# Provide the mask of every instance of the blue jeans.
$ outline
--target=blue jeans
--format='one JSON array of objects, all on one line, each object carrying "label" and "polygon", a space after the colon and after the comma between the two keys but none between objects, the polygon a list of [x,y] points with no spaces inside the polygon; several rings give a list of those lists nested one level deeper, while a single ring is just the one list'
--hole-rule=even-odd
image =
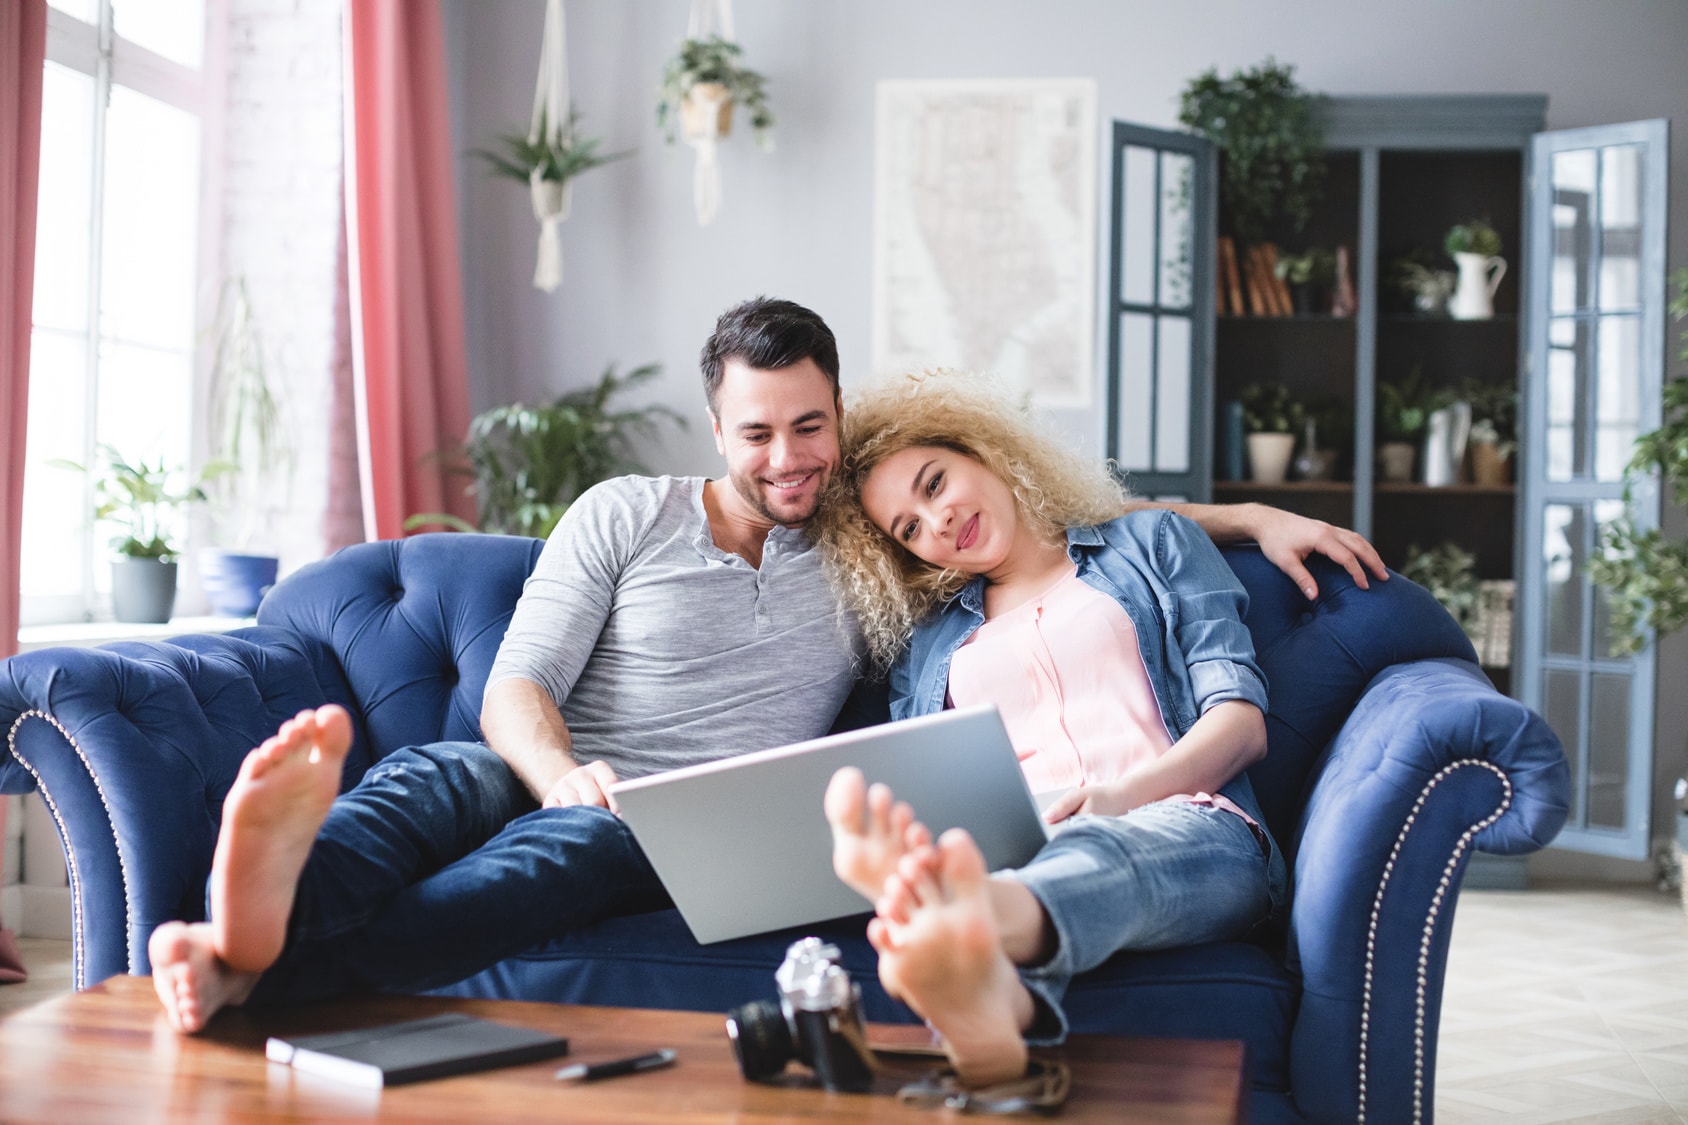
[{"label": "blue jeans", "polygon": [[[1043,906],[1055,932],[1056,950],[1047,962],[1020,968],[1020,978],[1034,999],[1037,1013],[1025,1039],[1036,1046],[1062,1042],[1069,1028],[1060,1003],[1073,976],[1095,967],[1122,950],[1146,951],[1240,938],[1279,909],[1285,900],[1286,876],[1284,861],[1263,826],[1257,830],[1232,812],[1172,799],[1150,804],[1119,817],[1085,815],[1071,818],[1023,869],[1003,873],[1028,888]],[[1249,788],[1234,782],[1224,792],[1263,824]]]},{"label": "blue jeans", "polygon": [[515,773],[486,746],[474,743],[442,743],[396,751],[374,764],[355,787],[335,800],[302,872],[283,954],[259,980],[250,1004],[297,1002],[358,991],[421,991],[455,982],[540,943],[615,914],[660,909],[670,904],[666,892],[625,824],[601,807],[540,808]]}]

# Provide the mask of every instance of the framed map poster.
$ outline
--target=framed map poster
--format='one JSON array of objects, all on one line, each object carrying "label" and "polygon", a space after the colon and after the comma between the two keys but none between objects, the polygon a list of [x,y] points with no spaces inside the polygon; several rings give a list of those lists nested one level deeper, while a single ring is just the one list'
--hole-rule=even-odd
[{"label": "framed map poster", "polygon": [[873,337],[873,363],[879,373],[955,366],[994,376],[1007,387],[1025,392],[1039,406],[1066,409],[1091,407],[1094,387],[1096,172],[1096,85],[1090,80],[961,80],[953,81],[881,81],[877,91]]}]

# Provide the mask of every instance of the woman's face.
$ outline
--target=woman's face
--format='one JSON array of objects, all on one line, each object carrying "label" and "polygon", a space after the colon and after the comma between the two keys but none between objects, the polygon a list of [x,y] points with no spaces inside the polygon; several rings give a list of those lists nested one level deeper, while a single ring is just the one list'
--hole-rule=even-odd
[{"label": "woman's face", "polygon": [[895,453],[870,470],[863,484],[861,497],[864,510],[875,525],[922,560],[938,567],[988,575],[1008,560],[1020,530],[1019,511],[1012,492],[1000,478],[973,458],[943,447],[917,446]]}]

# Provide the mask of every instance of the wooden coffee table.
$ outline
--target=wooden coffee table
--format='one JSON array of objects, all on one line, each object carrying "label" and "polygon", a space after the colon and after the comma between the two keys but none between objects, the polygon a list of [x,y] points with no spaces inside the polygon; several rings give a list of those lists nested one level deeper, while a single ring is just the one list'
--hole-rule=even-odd
[{"label": "wooden coffee table", "polygon": [[[181,1037],[166,1025],[149,979],[123,976],[0,1019],[0,1120],[14,1122],[270,1121],[352,1119],[494,1123],[507,1121],[640,1122],[841,1120],[855,1122],[929,1122],[957,1117],[949,1111],[906,1107],[885,1094],[837,1094],[793,1085],[777,1087],[746,1083],[738,1069],[719,1014],[414,997],[361,998],[264,1013],[224,1012],[202,1036]],[[267,1035],[342,1029],[445,1012],[458,1011],[568,1035],[574,1062],[603,1061],[666,1046],[678,1050],[679,1063],[664,1070],[582,1084],[556,1082],[556,1060],[368,1092],[265,1061],[263,1049]],[[1072,1121],[1235,1123],[1244,1119],[1246,1091],[1242,1043],[1076,1036],[1060,1053],[1074,1069],[1073,1093],[1060,1117]],[[880,1040],[899,1032],[875,1026],[870,1037]]]}]

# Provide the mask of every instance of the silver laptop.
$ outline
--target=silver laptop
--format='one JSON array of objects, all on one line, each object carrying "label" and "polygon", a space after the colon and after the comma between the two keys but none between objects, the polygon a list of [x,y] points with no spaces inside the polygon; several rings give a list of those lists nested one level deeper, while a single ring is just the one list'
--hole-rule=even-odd
[{"label": "silver laptop", "polygon": [[822,808],[825,789],[836,769],[852,764],[862,770],[869,784],[884,781],[936,836],[953,826],[967,829],[978,843],[991,870],[1023,865],[1044,845],[1048,835],[995,706],[979,706],[892,723],[618,783],[610,787],[621,812],[698,942],[709,943],[865,912],[872,904],[838,880],[831,866],[832,836]]}]

